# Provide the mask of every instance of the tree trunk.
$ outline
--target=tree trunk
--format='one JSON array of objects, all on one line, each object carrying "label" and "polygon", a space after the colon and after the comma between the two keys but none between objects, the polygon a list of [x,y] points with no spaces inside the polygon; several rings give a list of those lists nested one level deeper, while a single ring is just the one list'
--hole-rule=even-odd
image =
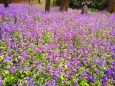
[{"label": "tree trunk", "polygon": [[87,14],[88,12],[88,6],[86,5],[84,5],[82,9],[81,15],[82,14]]},{"label": "tree trunk", "polygon": [[115,13],[115,0],[110,0],[110,4],[109,2],[111,8],[114,13]]},{"label": "tree trunk", "polygon": [[60,7],[60,11],[68,11],[68,0],[61,0]]},{"label": "tree trunk", "polygon": [[115,0],[109,0],[109,12],[111,13],[115,13]]},{"label": "tree trunk", "polygon": [[42,3],[40,2],[42,1],[38,0],[38,3]]},{"label": "tree trunk", "polygon": [[10,5],[8,5],[8,0],[3,0],[5,8],[6,8]]},{"label": "tree trunk", "polygon": [[87,14],[88,12],[88,5],[91,3],[87,0],[84,0],[82,4],[83,4],[83,6],[81,14]]},{"label": "tree trunk", "polygon": [[31,4],[31,0],[29,0],[29,4]]},{"label": "tree trunk", "polygon": [[14,3],[19,3],[21,1],[19,0],[13,0]]},{"label": "tree trunk", "polygon": [[45,12],[48,11],[50,11],[50,1],[52,0],[46,0],[45,5]]},{"label": "tree trunk", "polygon": [[53,6],[55,6],[55,0],[53,0]]}]

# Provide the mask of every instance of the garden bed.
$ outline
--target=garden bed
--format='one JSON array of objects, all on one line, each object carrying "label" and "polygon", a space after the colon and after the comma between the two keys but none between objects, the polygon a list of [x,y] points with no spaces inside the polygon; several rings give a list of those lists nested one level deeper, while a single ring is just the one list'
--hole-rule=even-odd
[{"label": "garden bed", "polygon": [[17,5],[13,4],[15,5],[10,5],[10,7],[6,9],[1,5],[0,6],[0,63],[0,85],[7,86],[20,86],[20,85],[24,86],[28,84],[28,86],[66,86],[110,86],[108,85],[115,86],[115,19],[115,14],[91,13],[87,15],[82,15],[73,10],[68,12],[59,12],[55,11],[44,13],[44,7],[40,6],[22,5]]}]

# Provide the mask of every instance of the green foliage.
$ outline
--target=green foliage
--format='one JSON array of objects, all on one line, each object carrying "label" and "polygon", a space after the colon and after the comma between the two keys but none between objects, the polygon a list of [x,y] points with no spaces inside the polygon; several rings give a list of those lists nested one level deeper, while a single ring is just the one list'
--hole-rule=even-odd
[{"label": "green foliage", "polygon": [[62,72],[60,77],[62,81],[65,80],[64,73],[65,72]]},{"label": "green foliage", "polygon": [[82,2],[77,0],[72,1],[74,2],[69,2],[69,6],[72,7],[77,8],[82,7]]},{"label": "green foliage", "polygon": [[32,48],[28,48],[28,51],[30,55],[36,54],[35,53],[35,52]]},{"label": "green foliage", "polygon": [[38,46],[39,38],[40,37],[36,36],[34,44]]},{"label": "green foliage", "polygon": [[108,6],[108,1],[110,0],[91,0],[91,6],[89,7],[101,10],[107,8]]},{"label": "green foliage", "polygon": [[3,56],[0,56],[0,63],[3,59]]},{"label": "green foliage", "polygon": [[90,8],[88,9],[92,12],[98,12],[99,10],[94,8]]},{"label": "green foliage", "polygon": [[58,78],[57,80],[58,86],[61,86],[61,78]]},{"label": "green foliage", "polygon": [[42,85],[44,86],[46,82],[46,81],[51,80],[52,77],[50,77],[52,76],[44,72],[43,72],[39,74],[39,77],[37,74],[35,79],[37,83],[37,85],[43,84]]},{"label": "green foliage", "polygon": [[39,16],[35,16],[34,19],[35,21],[39,22],[40,21],[40,17]]},{"label": "green foliage", "polygon": [[73,39],[74,46],[78,46],[76,47],[80,48],[82,44],[82,41],[80,37],[78,35],[78,39],[77,40]]},{"label": "green foliage", "polygon": [[41,61],[42,59],[42,54],[37,54],[34,56],[36,60]]},{"label": "green foliage", "polygon": [[[107,8],[109,4],[108,1],[110,0],[90,0],[91,4],[88,6],[92,8],[91,11],[99,11],[97,9],[101,10]],[[69,0],[69,6],[73,8],[81,8],[82,6],[82,0]],[[60,0],[55,0],[56,5],[60,5]]]},{"label": "green foliage", "polygon": [[46,31],[43,36],[43,38],[45,42],[45,44],[48,44],[53,41],[52,40],[51,34],[52,36],[51,32],[47,31]]},{"label": "green foliage", "polygon": [[55,5],[59,6],[60,4],[60,0],[55,0]]},{"label": "green foliage", "polygon": [[87,79],[84,78],[78,81],[79,86],[90,86],[88,83]]},{"label": "green foliage", "polygon": [[12,74],[7,70],[6,70],[3,75],[4,79],[4,86],[12,86],[17,82],[18,78],[17,76]]},{"label": "green foliage", "polygon": [[7,50],[8,48],[6,44],[4,39],[3,38],[1,42],[0,40],[0,49]]},{"label": "green foliage", "polygon": [[15,37],[19,40],[20,39],[20,35],[19,31],[15,30],[13,33]]}]

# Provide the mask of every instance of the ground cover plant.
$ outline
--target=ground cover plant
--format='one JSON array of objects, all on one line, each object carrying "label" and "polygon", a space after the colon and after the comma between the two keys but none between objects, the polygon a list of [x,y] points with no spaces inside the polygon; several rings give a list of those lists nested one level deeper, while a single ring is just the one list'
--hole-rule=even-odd
[{"label": "ground cover plant", "polygon": [[115,84],[115,14],[111,14],[95,13],[83,15],[75,11],[65,12],[61,12],[55,11],[44,13],[44,7],[40,6],[25,5],[19,4],[21,5],[10,5],[10,7],[6,9],[0,4],[0,85],[3,86],[114,86]]}]

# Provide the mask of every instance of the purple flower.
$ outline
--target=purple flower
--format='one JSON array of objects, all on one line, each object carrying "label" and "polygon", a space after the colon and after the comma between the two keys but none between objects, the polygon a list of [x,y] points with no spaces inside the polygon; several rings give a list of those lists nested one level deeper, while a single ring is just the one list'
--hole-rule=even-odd
[{"label": "purple flower", "polygon": [[46,81],[46,86],[51,86],[50,83],[50,81],[48,81],[47,83]]},{"label": "purple flower", "polygon": [[83,78],[87,76],[87,73],[84,73],[80,76]]},{"label": "purple flower", "polygon": [[4,56],[4,60],[8,62],[12,60],[12,57],[11,56],[5,57],[7,56]]},{"label": "purple flower", "polygon": [[101,84],[102,82],[102,86],[107,86],[108,81],[106,76],[105,75],[102,79]]},{"label": "purple flower", "polygon": [[73,41],[78,41],[79,40],[77,36],[76,35],[73,37]]},{"label": "purple flower", "polygon": [[2,34],[0,32],[0,40],[2,40]]},{"label": "purple flower", "polygon": [[95,72],[97,74],[99,74],[100,71],[96,69]]},{"label": "purple flower", "polygon": [[56,54],[52,54],[50,57],[52,59],[54,59],[58,56]]},{"label": "purple flower", "polygon": [[111,79],[115,77],[115,72],[112,68],[108,68],[104,73],[104,74],[107,78]]},{"label": "purple flower", "polygon": [[55,77],[59,78],[61,74],[61,70],[55,70],[53,74],[53,76],[57,76]]},{"label": "purple flower", "polygon": [[115,36],[115,31],[111,31],[110,34],[111,36]]},{"label": "purple flower", "polygon": [[0,41],[2,38],[2,30],[0,26]]},{"label": "purple flower", "polygon": [[92,38],[91,41],[92,45],[93,43],[94,45],[99,43],[98,39],[96,39]]},{"label": "purple flower", "polygon": [[111,73],[112,69],[110,68],[109,68],[103,73],[106,75]]},{"label": "purple flower", "polygon": [[22,59],[26,59],[30,56],[26,53],[22,54]]},{"label": "purple flower", "polygon": [[113,47],[112,52],[115,53],[115,48],[114,49]]},{"label": "purple flower", "polygon": [[54,79],[52,79],[52,86],[57,86],[56,80]]},{"label": "purple flower", "polygon": [[115,55],[110,56],[115,59]]},{"label": "purple flower", "polygon": [[10,66],[9,71],[13,74],[17,73],[16,72],[16,70],[15,66]]},{"label": "purple flower", "polygon": [[2,78],[0,78],[0,85],[3,85],[4,83]]},{"label": "purple flower", "polygon": [[33,78],[28,77],[27,79],[28,83],[28,86],[35,86],[36,83]]},{"label": "purple flower", "polygon": [[74,86],[80,86],[78,84],[74,84]]},{"label": "purple flower", "polygon": [[115,70],[115,62],[112,62],[113,68],[114,72]]},{"label": "purple flower", "polygon": [[87,80],[93,83],[95,82],[95,80],[93,76],[88,76]]}]

